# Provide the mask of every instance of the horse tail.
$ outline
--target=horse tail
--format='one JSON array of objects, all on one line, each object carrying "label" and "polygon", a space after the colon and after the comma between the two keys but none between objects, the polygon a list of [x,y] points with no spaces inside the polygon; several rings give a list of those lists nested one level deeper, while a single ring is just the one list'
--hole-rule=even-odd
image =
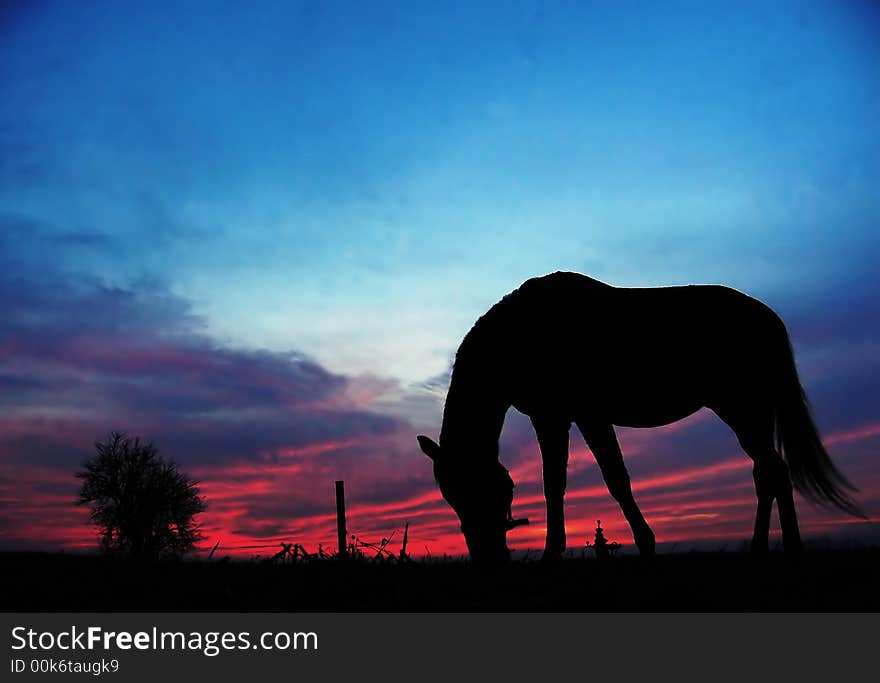
[{"label": "horse tail", "polygon": [[784,458],[787,463],[794,488],[809,500],[818,504],[835,507],[851,515],[868,519],[859,505],[846,493],[857,490],[834,465],[822,442],[812,416],[808,401],[799,379],[790,341],[786,333],[781,362],[776,405],[776,449]]}]

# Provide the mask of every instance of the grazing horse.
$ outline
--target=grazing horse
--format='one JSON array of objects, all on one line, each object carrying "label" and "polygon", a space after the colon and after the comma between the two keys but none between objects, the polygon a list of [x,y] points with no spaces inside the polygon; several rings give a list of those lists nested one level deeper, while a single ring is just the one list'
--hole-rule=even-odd
[{"label": "grazing horse", "polygon": [[566,548],[563,505],[571,423],[575,422],[597,461],[610,493],[619,502],[641,556],[653,556],[656,538],[636,503],[613,426],[650,427],[671,424],[707,406],[729,425],[752,462],[758,509],[750,550],[757,555],[766,555],[772,504],[776,499],[786,554],[798,555],[801,545],[792,488],[814,502],[831,505],[856,516],[865,516],[844,490],[853,489],[831,461],[822,444],[800,384],[786,327],[768,306],[734,289],[712,285],[647,288],[617,288],[577,273],[559,272],[527,281],[496,304],[477,321],[458,348],[445,404],[439,445],[426,436],[417,437],[422,450],[431,459],[440,491],[456,512],[473,562],[496,563],[509,559],[506,531],[523,522],[512,518],[513,480],[499,460],[499,439],[505,415],[511,406],[530,417],[541,450],[547,514],[545,560],[557,559]]}]

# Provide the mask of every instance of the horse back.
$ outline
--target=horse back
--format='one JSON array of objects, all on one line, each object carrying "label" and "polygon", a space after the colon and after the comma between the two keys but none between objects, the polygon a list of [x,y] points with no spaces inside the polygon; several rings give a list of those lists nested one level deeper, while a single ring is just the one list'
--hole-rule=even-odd
[{"label": "horse back", "polygon": [[[502,300],[476,324],[473,338],[482,344],[482,371],[494,374],[492,381],[513,397],[511,402],[529,415],[533,406],[584,406],[584,401],[596,403],[587,409],[602,408],[615,413],[613,406],[630,406],[630,414],[615,419],[616,424],[664,424],[710,404],[714,393],[726,392],[731,384],[768,374],[771,357],[766,348],[787,338],[780,319],[766,305],[732,288],[716,285],[646,288],[618,288],[575,273],[558,273],[530,280]],[[657,412],[660,405],[668,406],[668,414]]]},{"label": "horse back", "polygon": [[561,272],[529,280],[501,301],[497,307],[505,307],[497,326],[503,335],[523,335],[533,343],[542,341],[551,346],[565,345],[568,340],[579,348],[597,346],[610,353],[622,343],[636,345],[641,354],[653,348],[662,349],[667,344],[684,349],[693,344],[740,344],[756,335],[779,330],[781,322],[777,315],[763,303],[737,290],[719,285],[699,285],[635,288],[614,287],[580,274]]}]

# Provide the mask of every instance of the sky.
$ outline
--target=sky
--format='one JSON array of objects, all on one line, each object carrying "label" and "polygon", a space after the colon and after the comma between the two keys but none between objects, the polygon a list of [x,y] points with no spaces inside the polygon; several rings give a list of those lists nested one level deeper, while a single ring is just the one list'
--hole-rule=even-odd
[{"label": "sky", "polygon": [[[782,316],[790,330],[802,379],[832,458],[860,490],[857,498],[873,519],[880,515],[880,309],[876,265],[880,233],[880,12],[869,2],[688,3],[570,2],[265,2],[33,2],[0,3],[0,493],[0,549],[86,550],[97,544],[85,510],[75,506],[78,468],[114,429],[142,436],[199,480],[209,508],[201,517],[207,541],[232,554],[271,553],[281,540],[335,549],[333,481],[345,479],[351,532],[372,543],[410,526],[410,551],[433,556],[465,552],[454,514],[441,498],[414,436],[438,433],[450,368],[458,343],[479,315],[530,276],[574,270],[622,287],[721,282],[764,300]],[[653,430],[618,430],[637,498],[661,543],[741,544],[751,533],[755,502],[749,463],[727,427],[702,411],[682,422]],[[631,536],[580,436],[573,430],[567,511],[570,546],[581,548],[600,517],[608,538],[632,546]],[[514,510],[534,523],[509,535],[513,548],[539,548],[545,531],[537,445],[527,420],[511,411],[503,431],[501,457],[517,483]],[[802,528],[807,537],[877,540],[880,527],[800,502]]]}]

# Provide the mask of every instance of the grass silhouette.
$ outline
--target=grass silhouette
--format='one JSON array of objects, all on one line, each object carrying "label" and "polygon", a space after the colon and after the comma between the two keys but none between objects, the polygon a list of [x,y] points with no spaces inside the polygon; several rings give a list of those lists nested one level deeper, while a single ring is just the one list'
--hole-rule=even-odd
[{"label": "grass silhouette", "polygon": [[814,549],[794,565],[777,552],[760,562],[743,552],[683,552],[658,555],[651,563],[630,555],[603,562],[587,556],[548,566],[535,560],[517,560],[499,569],[481,571],[463,560],[435,559],[401,563],[321,560],[287,566],[253,561],[193,561],[142,563],[111,556],[34,553],[0,553],[0,570],[6,579],[0,589],[0,604],[5,611],[271,611],[349,612],[600,611],[654,612],[843,611],[875,611],[880,609],[880,547],[857,547],[841,550]]}]

